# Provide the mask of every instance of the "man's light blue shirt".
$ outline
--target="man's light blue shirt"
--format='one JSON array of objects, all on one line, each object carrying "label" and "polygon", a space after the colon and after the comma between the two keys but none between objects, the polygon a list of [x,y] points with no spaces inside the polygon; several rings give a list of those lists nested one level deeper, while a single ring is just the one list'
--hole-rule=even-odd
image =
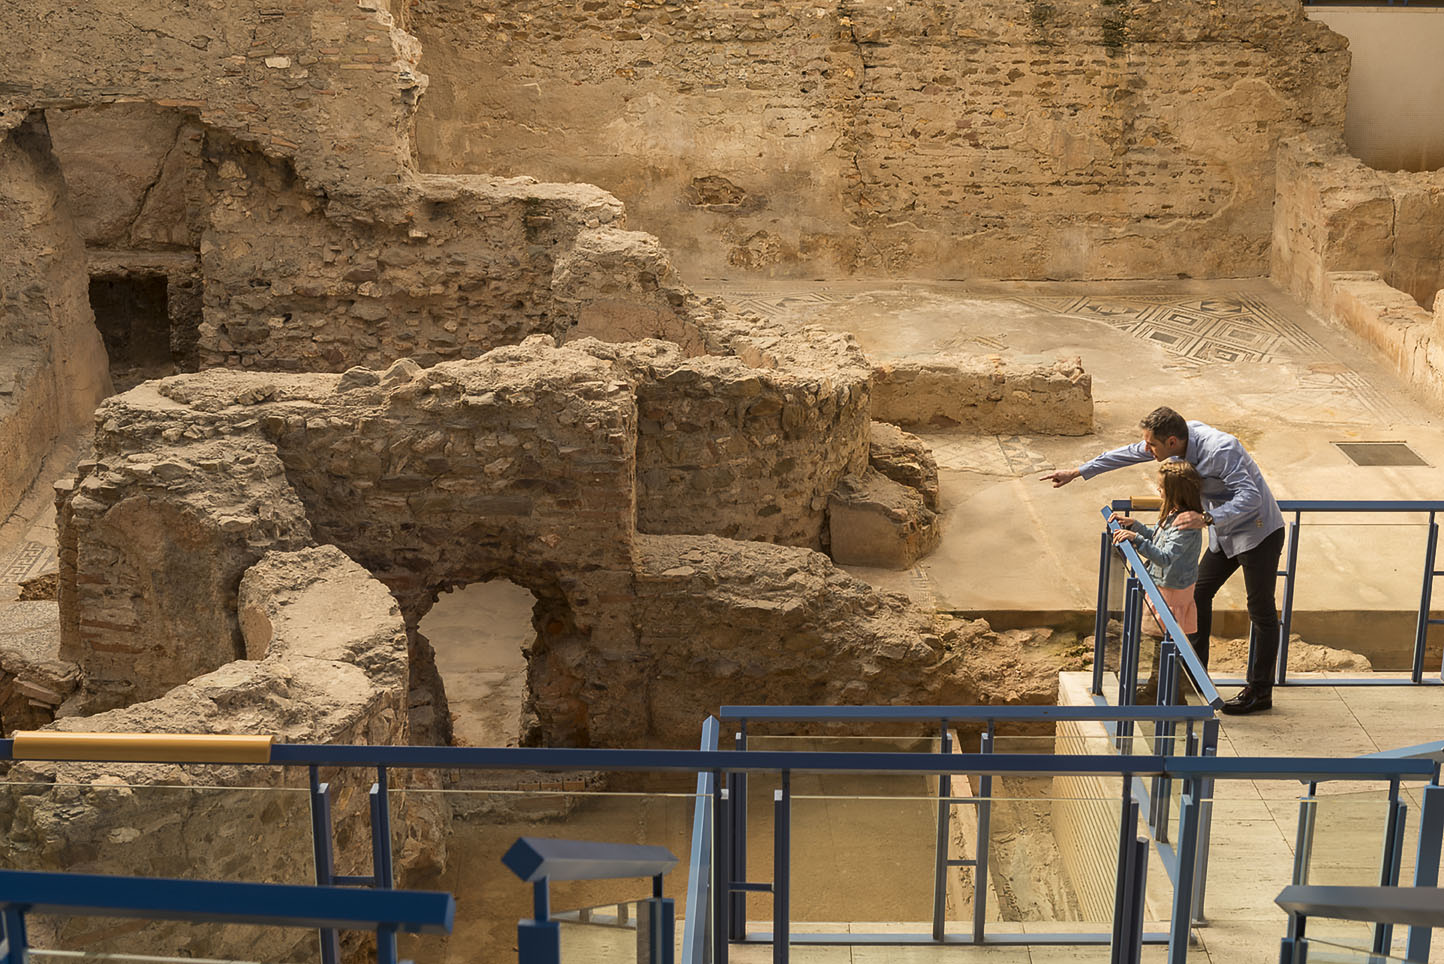
[{"label": "man's light blue shirt", "polygon": [[[1203,505],[1213,516],[1214,524],[1210,529],[1210,548],[1231,558],[1256,546],[1284,524],[1283,516],[1256,463],[1235,437],[1198,421],[1188,421],[1189,435],[1184,453],[1174,459],[1191,462],[1202,478]],[[1085,480],[1107,471],[1154,460],[1144,444],[1140,441],[1105,453],[1079,466],[1081,475]]]}]

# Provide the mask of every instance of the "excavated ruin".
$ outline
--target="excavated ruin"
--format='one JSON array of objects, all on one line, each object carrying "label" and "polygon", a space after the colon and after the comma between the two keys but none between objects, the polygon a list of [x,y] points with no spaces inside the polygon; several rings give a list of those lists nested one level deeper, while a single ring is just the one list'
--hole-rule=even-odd
[{"label": "excavated ruin", "polygon": [[[944,617],[846,573],[834,563],[908,570],[942,538],[938,467],[911,429],[1083,435],[1093,431],[1092,380],[1075,358],[1040,364],[955,354],[871,362],[851,336],[780,325],[695,294],[679,276],[727,267],[757,276],[1174,277],[1272,273],[1302,298],[1370,335],[1427,392],[1442,384],[1431,317],[1413,301],[1436,286],[1438,258],[1404,256],[1398,206],[1417,211],[1414,231],[1438,234],[1438,176],[1376,176],[1360,191],[1340,140],[1347,53],[1340,38],[1281,0],[1233,0],[1183,11],[1166,4],[1029,3],[966,14],[926,5],[743,3],[721,10],[670,2],[386,5],[373,1],[109,6],[45,1],[1,9],[0,197],[0,516],[18,504],[57,444],[94,432],[75,473],[56,486],[59,572],[0,615],[0,728],[256,733],[312,743],[445,743],[453,738],[446,683],[420,623],[443,592],[501,578],[533,595],[521,737],[533,744],[687,746],[719,703],[1043,703],[1082,657],[1071,639]],[[0,797],[6,866],[280,880],[307,878],[305,795],[276,769],[29,763],[12,766]],[[399,808],[398,871],[421,881],[445,864],[450,808],[439,795],[410,794]],[[199,935],[148,929],[151,944],[201,955],[287,957],[306,939],[216,927]],[[364,777],[335,773],[338,871],[355,872],[368,858]],[[683,151],[666,125],[678,115],[700,119]],[[627,229],[627,206],[663,238]],[[753,106],[768,119],[753,131],[737,127]]]}]

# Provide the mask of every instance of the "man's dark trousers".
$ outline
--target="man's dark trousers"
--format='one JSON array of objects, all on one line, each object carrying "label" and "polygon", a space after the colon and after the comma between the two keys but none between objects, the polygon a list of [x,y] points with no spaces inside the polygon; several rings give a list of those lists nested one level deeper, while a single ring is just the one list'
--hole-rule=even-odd
[{"label": "man's dark trousers", "polygon": [[1213,600],[1218,591],[1237,569],[1243,568],[1248,609],[1256,640],[1247,674],[1247,683],[1256,690],[1269,691],[1273,685],[1279,639],[1279,619],[1275,601],[1276,579],[1285,530],[1281,527],[1270,534],[1258,545],[1231,558],[1211,548],[1202,557],[1194,593],[1197,610],[1197,632],[1189,635],[1197,654],[1206,667],[1208,662]]}]

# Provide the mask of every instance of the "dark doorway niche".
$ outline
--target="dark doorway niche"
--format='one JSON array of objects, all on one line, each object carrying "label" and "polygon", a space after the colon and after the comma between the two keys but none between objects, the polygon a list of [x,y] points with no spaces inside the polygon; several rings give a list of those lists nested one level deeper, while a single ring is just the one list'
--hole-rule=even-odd
[{"label": "dark doorway niche", "polygon": [[108,355],[112,379],[118,391],[123,391],[145,380],[175,373],[176,369],[172,356],[171,333],[167,296],[167,278],[160,275],[99,276],[91,279],[89,293],[91,306]]}]

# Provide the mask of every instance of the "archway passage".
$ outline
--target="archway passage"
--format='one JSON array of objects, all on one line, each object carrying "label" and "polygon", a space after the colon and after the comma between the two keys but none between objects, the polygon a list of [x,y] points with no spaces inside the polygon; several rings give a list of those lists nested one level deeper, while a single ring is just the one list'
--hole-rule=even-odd
[{"label": "archway passage", "polygon": [[496,579],[444,592],[422,620],[419,629],[434,649],[436,668],[444,686],[451,718],[452,742],[457,745],[482,746],[519,746],[522,708],[526,690],[526,660],[522,650],[536,637],[532,622],[536,599],[531,592],[505,579]]},{"label": "archway passage", "polygon": [[89,289],[90,303],[108,355],[111,375],[117,390],[123,391],[147,379],[174,374],[177,370],[172,358],[170,322],[167,303],[167,279],[162,276],[127,276],[91,278]]}]

